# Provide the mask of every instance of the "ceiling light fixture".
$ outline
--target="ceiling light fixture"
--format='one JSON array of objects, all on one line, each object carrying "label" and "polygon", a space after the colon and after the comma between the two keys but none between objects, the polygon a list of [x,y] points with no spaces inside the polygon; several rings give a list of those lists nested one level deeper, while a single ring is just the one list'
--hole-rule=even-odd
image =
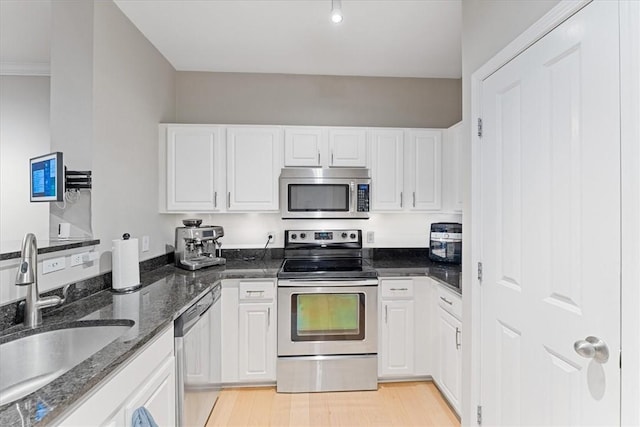
[{"label": "ceiling light fixture", "polygon": [[342,22],[343,18],[341,6],[341,0],[332,0],[332,4],[331,17],[332,22],[336,24]]}]

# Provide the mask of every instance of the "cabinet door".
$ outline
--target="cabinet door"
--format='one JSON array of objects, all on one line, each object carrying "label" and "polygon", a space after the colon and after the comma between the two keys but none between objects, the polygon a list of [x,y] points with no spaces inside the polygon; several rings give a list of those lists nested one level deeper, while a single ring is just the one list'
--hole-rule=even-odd
[{"label": "cabinet door", "polygon": [[463,129],[462,122],[461,122],[451,128],[451,138],[450,142],[453,146],[453,151],[452,172],[453,178],[454,210],[457,211],[462,212],[463,206],[463,192],[462,159]]},{"label": "cabinet door", "polygon": [[442,162],[442,207],[444,211],[458,212],[462,212],[462,173],[461,162],[462,126],[461,122],[443,131]]},{"label": "cabinet door", "polygon": [[223,383],[234,383],[238,382],[239,362],[239,318],[238,314],[239,306],[239,301],[237,280],[231,280],[227,279],[222,281],[221,312],[221,381]]},{"label": "cabinet door", "polygon": [[404,135],[402,130],[374,130],[369,133],[369,137],[371,152],[372,198],[372,211],[397,211],[402,209],[404,204]]},{"label": "cabinet door", "polygon": [[176,402],[175,393],[176,389],[175,378],[175,358],[168,359],[162,364],[151,378],[141,387],[136,395],[128,401],[125,410],[127,425],[131,423],[133,412],[139,407],[144,406],[151,414],[158,426],[176,426],[176,417],[175,410]]},{"label": "cabinet door", "polygon": [[439,383],[440,387],[447,398],[456,411],[460,411],[461,368],[460,341],[461,343],[461,324],[459,320],[440,307],[438,307],[438,332],[439,340],[438,345],[440,350],[439,359],[440,370],[439,375]]},{"label": "cabinet door", "polygon": [[219,186],[221,182],[217,173],[222,164],[220,154],[222,134],[222,128],[214,126],[168,126],[167,130],[166,151],[167,169],[167,211],[216,211],[219,205],[218,197],[223,197],[222,190]]},{"label": "cabinet door", "polygon": [[382,300],[381,321],[382,328],[381,339],[379,377],[410,376],[414,374],[414,302],[411,300],[404,300],[390,301]]},{"label": "cabinet door", "polygon": [[441,130],[408,130],[407,171],[408,175],[406,181],[410,190],[411,201],[409,205],[411,210],[441,210],[441,156],[442,134]]},{"label": "cabinet door", "polygon": [[276,332],[274,303],[240,303],[239,308],[239,381],[275,381],[276,351]]},{"label": "cabinet door", "polygon": [[278,180],[282,163],[282,134],[279,127],[229,127],[227,133],[227,211],[277,211],[279,206],[278,193]]},{"label": "cabinet door", "polygon": [[211,328],[210,315],[208,311],[206,315],[202,316],[193,328],[184,336],[185,350],[185,375],[186,384],[191,385],[208,384],[210,380],[210,345],[211,337],[210,332]]},{"label": "cabinet door", "polygon": [[326,132],[323,128],[309,127],[293,127],[284,129],[284,142],[285,152],[284,165],[287,167],[317,167],[321,166],[321,153],[326,150]]},{"label": "cabinet door", "polygon": [[366,139],[366,130],[353,128],[334,128],[328,130],[329,146],[329,167],[366,167],[367,162]]}]

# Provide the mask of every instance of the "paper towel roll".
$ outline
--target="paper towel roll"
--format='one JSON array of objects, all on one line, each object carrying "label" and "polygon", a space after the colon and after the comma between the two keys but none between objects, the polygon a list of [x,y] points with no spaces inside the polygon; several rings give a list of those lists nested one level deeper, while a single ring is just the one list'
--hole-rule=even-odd
[{"label": "paper towel roll", "polygon": [[112,253],[112,286],[115,291],[127,291],[139,287],[140,283],[138,247],[138,239],[133,238],[129,239],[123,239],[113,240]]}]

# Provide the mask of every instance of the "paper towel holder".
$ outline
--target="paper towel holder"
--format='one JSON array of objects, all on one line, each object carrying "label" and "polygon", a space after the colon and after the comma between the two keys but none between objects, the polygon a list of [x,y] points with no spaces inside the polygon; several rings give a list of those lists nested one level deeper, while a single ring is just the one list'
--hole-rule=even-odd
[{"label": "paper towel holder", "polygon": [[[121,294],[134,292],[140,289],[142,285],[140,278],[138,256],[138,244],[137,239],[131,239],[130,233],[124,233],[122,236],[122,241],[131,243],[136,248],[129,248],[129,251],[133,250],[133,253],[130,253],[128,258],[130,259],[132,264],[127,267],[122,267],[122,261],[116,254],[116,243],[119,240],[113,240],[114,244],[112,256],[113,263],[112,274],[112,292]],[[126,272],[121,271],[121,268],[126,269]]]}]

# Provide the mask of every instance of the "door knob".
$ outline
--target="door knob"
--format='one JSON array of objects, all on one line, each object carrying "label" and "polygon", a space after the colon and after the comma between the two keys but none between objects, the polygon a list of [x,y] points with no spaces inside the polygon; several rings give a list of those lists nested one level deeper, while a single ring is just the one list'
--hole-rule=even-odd
[{"label": "door knob", "polygon": [[580,356],[593,359],[597,362],[602,364],[607,362],[609,357],[609,352],[607,344],[599,338],[590,336],[583,340],[579,340],[574,343],[574,349]]}]

